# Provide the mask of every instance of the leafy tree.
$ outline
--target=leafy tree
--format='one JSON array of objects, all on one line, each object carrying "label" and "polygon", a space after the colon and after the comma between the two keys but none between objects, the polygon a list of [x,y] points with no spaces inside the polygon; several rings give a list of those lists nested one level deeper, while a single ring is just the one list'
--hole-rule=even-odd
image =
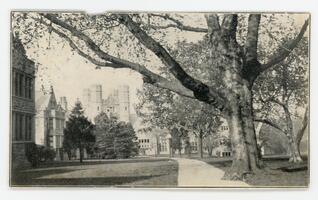
[{"label": "leafy tree", "polygon": [[115,130],[115,135],[114,142],[113,144],[116,157],[117,158],[126,158],[133,157],[137,155],[139,150],[137,139],[135,132],[131,124],[123,122],[119,122]]},{"label": "leafy tree", "polygon": [[169,91],[151,86],[152,85],[146,85],[143,90],[139,92],[138,97],[139,95],[140,102],[136,107],[137,113],[143,120],[144,124],[149,124],[153,126],[160,126],[160,128],[164,128],[171,130],[172,140],[172,146],[173,150],[180,149],[181,147],[181,140],[188,136],[187,134],[193,134],[198,140],[199,148],[198,152],[200,157],[203,157],[203,139],[209,135],[213,134],[220,124],[221,123],[217,111],[210,108],[207,109],[207,105],[200,103],[188,98],[177,96]]},{"label": "leafy tree", "polygon": [[[290,14],[277,14],[278,17],[270,18],[268,14],[239,14],[235,13],[218,15],[213,13],[199,14],[169,14],[147,13],[107,13],[99,15],[90,15],[83,13],[32,13],[14,12],[13,17],[13,32],[19,31],[24,37],[25,43],[35,46],[34,39],[52,33],[67,42],[72,49],[84,58],[99,68],[106,67],[131,69],[141,74],[144,81],[153,85],[199,101],[217,109],[228,122],[231,134],[231,139],[233,150],[233,159],[232,166],[227,172],[225,176],[231,179],[243,179],[244,174],[253,173],[259,169],[259,159],[254,125],[252,88],[257,77],[267,71],[274,69],[276,65],[287,58],[296,47],[306,32],[309,23],[307,19],[301,28],[290,25]],[[208,37],[207,46],[209,58],[209,66],[205,74],[214,74],[218,77],[213,85],[205,82],[204,78],[190,74],[186,69],[187,64],[182,64],[169,53],[175,46],[168,36],[168,29],[175,29],[173,37],[179,40],[178,33],[193,32],[200,37]],[[265,56],[259,57],[259,44],[266,43],[269,39],[269,33],[274,33],[280,44],[263,46],[271,51]],[[197,28],[186,23],[185,17],[197,18]],[[172,80],[156,72],[162,71],[162,69],[171,74]],[[285,26],[276,31],[277,24],[283,21]],[[118,51],[114,52],[113,43],[118,47]]]},{"label": "leafy tree", "polygon": [[[273,71],[262,74],[257,81],[254,87],[255,101],[259,104],[257,104],[260,109],[256,110],[261,118],[256,118],[256,121],[262,122],[272,126],[285,134],[289,142],[290,156],[290,162],[301,162],[302,160],[299,149],[299,144],[302,136],[305,129],[301,127],[301,131],[296,134],[294,123],[292,119],[294,115],[299,118],[298,114],[300,110],[307,110],[306,106],[308,99],[308,45],[306,40],[302,40],[300,43],[298,48],[286,59],[277,66]],[[301,111],[305,114],[303,119],[307,121],[307,111]],[[284,123],[277,123],[274,121],[280,121],[281,119]]]},{"label": "leafy tree", "polygon": [[137,138],[135,134],[134,130],[130,123],[119,122],[116,117],[112,116],[109,117],[106,113],[102,112],[96,116],[95,120],[96,128],[95,133],[96,137],[96,141],[95,145],[97,149],[99,155],[105,158],[127,158],[135,156],[138,154],[138,145]]},{"label": "leafy tree", "polygon": [[84,150],[86,148],[93,145],[95,141],[95,137],[93,133],[94,127],[94,125],[88,120],[86,116],[84,116],[84,112],[81,104],[78,100],[75,104],[75,106],[72,110],[69,118],[67,122],[66,121],[66,126],[64,130],[64,138],[63,147],[67,149],[68,151],[73,148],[78,149],[79,149],[80,153],[80,162],[83,162]]},{"label": "leafy tree", "polygon": [[172,153],[174,154],[177,149],[179,153],[179,156],[181,156],[182,146],[182,142],[187,135],[187,133],[185,133],[185,130],[176,128],[173,128],[171,131],[171,145]]},{"label": "leafy tree", "polygon": [[99,158],[101,155],[114,155],[114,151],[113,150],[112,145],[114,138],[114,129],[118,122],[116,117],[112,116],[109,117],[105,112],[100,112],[95,118],[95,126],[96,124],[95,135],[96,139],[95,146],[97,150],[96,154],[97,153],[99,154]]}]

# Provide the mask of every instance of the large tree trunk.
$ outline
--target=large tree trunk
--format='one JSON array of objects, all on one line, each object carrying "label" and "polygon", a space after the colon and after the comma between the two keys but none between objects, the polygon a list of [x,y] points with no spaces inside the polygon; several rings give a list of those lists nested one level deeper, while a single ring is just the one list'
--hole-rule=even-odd
[{"label": "large tree trunk", "polygon": [[308,125],[308,108],[307,106],[305,113],[304,112],[304,117],[302,122],[302,126],[297,133],[296,136],[295,140],[296,144],[297,150],[299,153],[300,155],[300,144],[306,129]]},{"label": "large tree trunk", "polygon": [[284,109],[286,124],[286,135],[287,137],[290,150],[290,157],[289,162],[297,163],[298,162],[302,162],[302,158],[301,158],[299,149],[295,141],[294,133],[293,124],[291,117],[291,115],[287,106],[286,105],[282,108]]},{"label": "large tree trunk", "polygon": [[230,105],[230,109],[226,117],[229,125],[231,139],[233,160],[231,168],[226,172],[224,178],[234,180],[240,180],[244,179],[245,175],[253,173],[259,169],[260,164],[255,132],[253,120],[251,92],[247,84],[243,84],[236,87],[236,93],[229,95]]},{"label": "large tree trunk", "polygon": [[80,163],[84,162],[83,161],[83,158],[84,154],[82,145],[79,146],[80,156]]},{"label": "large tree trunk", "polygon": [[213,148],[212,145],[208,145],[208,153],[209,157],[212,157]]},{"label": "large tree trunk", "polygon": [[202,158],[203,158],[203,134],[200,130],[200,132],[198,136],[198,149],[199,157]]}]

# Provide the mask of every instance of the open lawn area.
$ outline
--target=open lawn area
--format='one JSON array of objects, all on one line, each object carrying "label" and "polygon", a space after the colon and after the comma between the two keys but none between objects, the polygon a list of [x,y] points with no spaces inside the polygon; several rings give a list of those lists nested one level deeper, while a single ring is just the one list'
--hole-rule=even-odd
[{"label": "open lawn area", "polygon": [[84,163],[79,163],[79,161],[73,161],[57,162],[46,164],[38,168],[33,168],[13,171],[12,174],[11,185],[14,186],[110,186],[108,185],[117,186],[132,186],[157,187],[161,186],[166,187],[170,187],[177,186],[178,170],[178,164],[176,161],[164,158],[134,158],[136,159],[116,160],[100,160],[84,161]]},{"label": "open lawn area", "polygon": [[[304,187],[308,186],[309,182],[309,172],[307,160],[306,158],[303,163],[299,164],[295,164],[289,163],[287,158],[276,158],[263,158],[265,168],[253,176],[248,176],[245,182],[252,186],[259,187],[283,187],[287,186],[298,187]],[[231,162],[230,158],[204,158],[199,160],[204,161],[209,164],[221,169],[225,171],[231,166]]]}]

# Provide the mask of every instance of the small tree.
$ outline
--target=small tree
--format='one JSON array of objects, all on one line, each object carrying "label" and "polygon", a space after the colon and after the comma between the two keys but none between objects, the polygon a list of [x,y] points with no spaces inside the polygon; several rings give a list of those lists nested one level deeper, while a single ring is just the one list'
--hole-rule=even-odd
[{"label": "small tree", "polygon": [[171,131],[171,137],[172,135],[171,142],[172,142],[171,145],[172,153],[174,154],[176,150],[178,150],[180,157],[181,155],[182,143],[182,138],[183,134],[182,131],[178,130],[177,128],[173,128]]},{"label": "small tree", "polygon": [[66,123],[66,127],[64,130],[64,140],[63,144],[65,149],[67,149],[69,152],[72,148],[76,149],[78,148],[80,152],[80,162],[83,162],[84,150],[85,148],[95,142],[95,137],[93,134],[94,125],[88,120],[86,116],[84,116],[84,112],[81,104],[78,100],[75,104],[75,106],[71,112],[69,120]]},{"label": "small tree", "polygon": [[116,158],[127,158],[136,156],[138,153],[139,148],[138,147],[137,136],[136,138],[135,132],[131,124],[123,122],[119,122],[117,125],[115,132],[114,143],[114,148],[116,156]]}]

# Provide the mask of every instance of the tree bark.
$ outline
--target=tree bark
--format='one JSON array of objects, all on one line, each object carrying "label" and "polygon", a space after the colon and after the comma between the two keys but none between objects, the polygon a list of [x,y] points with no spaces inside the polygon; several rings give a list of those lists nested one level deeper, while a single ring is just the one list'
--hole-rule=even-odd
[{"label": "tree bark", "polygon": [[199,157],[202,158],[203,158],[203,134],[201,130],[198,136],[198,144],[199,150],[198,148]]},{"label": "tree bark", "polygon": [[243,89],[241,95],[235,94],[231,95],[231,109],[226,118],[228,122],[230,131],[232,150],[232,154],[233,158],[231,167],[225,174],[224,178],[232,180],[243,180],[247,174],[251,174],[259,170],[260,164],[257,146],[256,143],[256,137],[254,128],[253,117],[251,107],[251,94],[250,90]]},{"label": "tree bark", "polygon": [[291,117],[291,115],[287,106],[286,105],[283,107],[284,109],[286,124],[286,134],[288,141],[288,142],[290,149],[290,157],[289,162],[297,163],[298,162],[302,162],[302,158],[301,158],[299,149],[296,144],[294,134],[293,123]]},{"label": "tree bark", "polygon": [[308,107],[307,107],[303,118],[302,125],[301,129],[297,132],[295,140],[296,144],[297,150],[299,153],[300,155],[300,143],[302,139],[306,129],[308,125]]},{"label": "tree bark", "polygon": [[84,162],[83,161],[83,155],[84,151],[83,153],[83,148],[81,144],[79,145],[80,157],[80,163]]}]

